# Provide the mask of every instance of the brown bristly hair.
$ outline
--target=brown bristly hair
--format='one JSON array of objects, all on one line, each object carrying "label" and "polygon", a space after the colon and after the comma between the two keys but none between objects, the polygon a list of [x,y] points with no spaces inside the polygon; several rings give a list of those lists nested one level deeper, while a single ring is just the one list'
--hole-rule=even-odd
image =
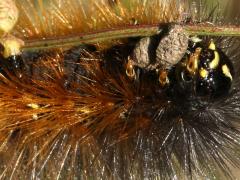
[{"label": "brown bristly hair", "polygon": [[[83,69],[87,75],[75,74],[82,80],[80,84],[73,82],[65,86],[68,74],[64,71],[63,53],[53,53],[56,55],[41,57],[33,66],[33,74],[29,75],[28,73],[22,72],[20,78],[13,72],[7,71],[0,76],[0,100],[1,104],[0,109],[1,114],[0,117],[0,138],[2,141],[0,149],[5,160],[9,158],[4,152],[10,152],[16,155],[16,158],[23,158],[19,154],[27,149],[31,151],[28,155],[27,160],[28,166],[32,166],[35,159],[46,159],[51,147],[63,132],[69,132],[69,146],[75,146],[76,142],[89,143],[88,139],[100,135],[104,132],[114,133],[117,137],[112,143],[119,141],[126,138],[138,128],[145,126],[147,121],[140,121],[139,126],[132,126],[127,123],[121,118],[121,114],[131,108],[136,101],[135,91],[130,80],[118,73],[114,78],[105,70],[101,66],[100,59],[93,59],[94,56],[86,52],[82,56],[78,63]],[[7,166],[1,175],[3,176],[11,172],[12,168],[18,168],[17,159],[10,157],[12,165]],[[33,144],[41,148],[34,152],[30,146]],[[16,140],[19,142],[13,149],[11,146],[11,142]],[[37,165],[42,165],[39,161]]]},{"label": "brown bristly hair", "polygon": [[[106,42],[97,45],[97,51],[86,50],[85,46],[78,48],[78,60],[72,64],[81,70],[74,72],[65,67],[67,50],[65,48],[53,49],[51,53],[34,52],[39,55],[37,59],[27,58],[26,67],[31,66],[31,59],[33,63],[29,74],[28,68],[18,71],[1,68],[0,81],[0,162],[0,178],[21,179],[62,179],[72,179],[76,178],[91,179],[125,179],[129,178],[136,179],[169,179],[175,177],[186,177],[191,178],[203,176],[215,176],[214,171],[223,170],[226,166],[222,159],[228,158],[229,162],[235,165],[235,149],[238,150],[239,144],[236,139],[239,139],[239,132],[230,126],[231,120],[222,126],[216,117],[218,111],[204,112],[200,114],[197,121],[192,122],[192,116],[182,117],[178,116],[178,108],[169,102],[153,79],[144,81],[136,85],[132,80],[127,78],[124,69],[125,59],[117,53],[109,58],[105,57],[108,48],[112,50],[113,42]],[[46,1],[20,0],[16,3],[20,12],[19,22],[11,33],[17,37],[27,41],[36,41],[44,39],[56,39],[115,28],[122,28],[132,25],[137,27],[142,25],[177,22],[182,22],[183,14],[188,11],[184,0],[172,0],[168,1],[156,0],[152,1],[110,0],[89,1],[79,0],[58,0]],[[128,40],[117,40],[117,45],[127,46]],[[216,120],[216,127],[213,121],[210,127],[206,118]],[[228,106],[238,108],[235,101]],[[220,108],[219,112],[224,112],[222,116],[229,115]],[[223,140],[221,146],[217,143],[219,139]],[[115,54],[118,48],[113,47]],[[233,98],[239,98],[237,93]],[[114,65],[120,58],[119,64]],[[74,52],[70,59],[75,57]],[[234,117],[233,121],[239,122]],[[231,53],[237,57],[240,55]],[[203,118],[204,122],[199,121]]]},{"label": "brown bristly hair", "polygon": [[86,2],[81,0],[63,0],[60,4],[58,0],[48,1],[45,2],[42,0],[36,2],[28,0],[16,1],[21,14],[18,23],[13,33],[18,37],[23,39],[32,39],[30,40],[45,38],[54,38],[64,36],[72,36],[77,35],[91,31],[102,30],[109,28],[117,28],[127,26],[135,23],[140,24],[154,24],[174,22],[180,22],[182,19],[182,14],[186,9],[185,4],[174,0],[170,0],[167,4],[159,0],[150,1],[150,0],[143,2],[141,0],[129,1],[119,1],[113,4],[103,0],[100,1],[90,0]]},{"label": "brown bristly hair", "polygon": [[[101,122],[101,129],[114,126],[115,122],[110,119],[116,119],[123,110],[129,108],[134,102],[134,93],[129,80],[125,77],[119,77],[118,81],[110,76],[108,73],[101,69],[99,62],[94,62],[94,60],[90,62],[81,63],[88,75],[87,77],[78,75],[81,80],[81,84],[70,84],[71,88],[67,89],[64,84],[65,80],[65,76],[62,59],[61,55],[58,54],[54,57],[46,57],[35,65],[39,72],[31,77],[30,77],[23,73],[20,79],[15,76],[15,75],[8,72],[5,76],[1,73],[1,82],[0,86],[1,100],[1,105],[0,109],[1,113],[0,129],[9,130],[10,131],[18,128],[33,132],[36,134],[48,131],[66,128],[79,124],[87,128],[95,123],[95,119],[102,118],[104,119],[105,114],[112,114],[109,119]],[[13,101],[9,101],[9,99],[13,99]],[[77,90],[82,93],[77,93]]]}]

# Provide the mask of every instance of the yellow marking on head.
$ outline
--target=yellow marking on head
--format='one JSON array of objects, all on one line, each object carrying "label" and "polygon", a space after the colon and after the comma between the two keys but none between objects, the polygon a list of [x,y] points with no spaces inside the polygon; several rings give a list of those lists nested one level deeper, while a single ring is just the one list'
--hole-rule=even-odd
[{"label": "yellow marking on head", "polygon": [[218,66],[220,58],[219,55],[220,54],[216,51],[214,51],[214,59],[210,62],[209,67],[212,69],[214,69]]},{"label": "yellow marking on head", "polygon": [[224,75],[229,78],[230,78],[232,82],[232,76],[229,69],[227,65],[226,64],[222,66],[222,70]]},{"label": "yellow marking on head", "polygon": [[211,39],[210,44],[208,48],[215,51],[216,50],[216,46],[213,40],[212,41]]},{"label": "yellow marking on head", "polygon": [[199,73],[202,78],[206,78],[207,77],[209,73],[206,69],[202,68],[199,70]]}]

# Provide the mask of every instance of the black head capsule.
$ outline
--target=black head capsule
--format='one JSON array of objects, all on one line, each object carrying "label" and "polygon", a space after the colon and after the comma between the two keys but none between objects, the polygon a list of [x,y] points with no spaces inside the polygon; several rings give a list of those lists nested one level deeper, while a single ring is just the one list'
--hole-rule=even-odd
[{"label": "black head capsule", "polygon": [[178,63],[171,71],[169,75],[170,80],[171,84],[170,88],[174,93],[178,94],[185,96],[189,98],[205,98],[209,99],[216,98],[226,95],[229,91],[233,80],[234,74],[233,66],[230,60],[220,49],[216,47],[216,46],[212,39],[207,45],[202,42],[197,43],[188,49],[189,53],[184,56],[183,60]]}]

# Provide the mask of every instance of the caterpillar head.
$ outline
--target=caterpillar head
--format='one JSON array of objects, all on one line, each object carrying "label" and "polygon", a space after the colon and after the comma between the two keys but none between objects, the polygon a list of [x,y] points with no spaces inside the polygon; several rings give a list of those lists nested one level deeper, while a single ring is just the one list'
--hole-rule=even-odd
[{"label": "caterpillar head", "polygon": [[208,99],[217,98],[226,95],[230,90],[234,75],[234,71],[233,66],[230,59],[223,53],[221,49],[217,48],[213,40],[209,40],[211,41],[207,43],[201,42],[195,43],[188,48],[188,51],[182,61],[179,62],[172,70],[169,76],[171,80],[173,89],[179,93],[176,94],[181,94],[190,98],[195,97],[199,97],[202,99]]}]

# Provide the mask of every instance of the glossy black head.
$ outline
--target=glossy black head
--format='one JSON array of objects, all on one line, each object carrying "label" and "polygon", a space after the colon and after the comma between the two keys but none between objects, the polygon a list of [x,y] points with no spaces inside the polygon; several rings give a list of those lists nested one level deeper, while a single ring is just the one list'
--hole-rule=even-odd
[{"label": "glossy black head", "polygon": [[211,99],[217,98],[226,95],[230,90],[234,75],[233,66],[230,60],[221,50],[222,49],[217,48],[212,40],[206,44],[202,43],[197,43],[190,47],[189,46],[188,52],[185,56],[172,70],[169,75],[171,86],[170,84],[171,90],[175,95],[183,96],[188,98]]}]

